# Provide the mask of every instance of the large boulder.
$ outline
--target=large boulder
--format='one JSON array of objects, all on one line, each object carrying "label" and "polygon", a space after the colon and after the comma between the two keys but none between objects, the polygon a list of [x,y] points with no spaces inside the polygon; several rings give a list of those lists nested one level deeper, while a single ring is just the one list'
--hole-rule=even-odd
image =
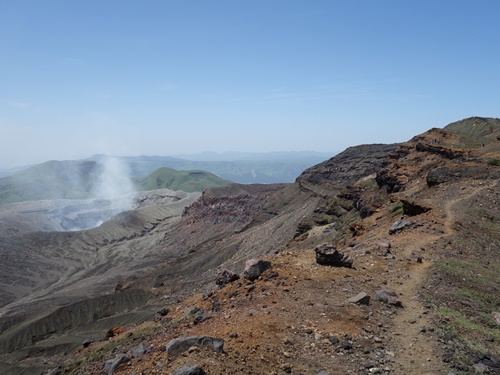
[{"label": "large boulder", "polygon": [[223,352],[224,341],[223,339],[205,336],[191,336],[189,337],[182,337],[174,339],[169,341],[166,346],[166,350],[169,355],[176,355],[188,350],[190,347],[197,346],[201,347],[206,346],[212,347],[216,352]]},{"label": "large boulder", "polygon": [[316,261],[318,264],[337,267],[352,267],[353,259],[349,256],[338,251],[333,244],[324,244],[318,245],[315,249],[316,257]]},{"label": "large boulder", "polygon": [[265,260],[257,259],[251,259],[246,262],[244,273],[244,278],[252,281],[260,277],[261,274],[268,270],[272,268],[271,262]]}]

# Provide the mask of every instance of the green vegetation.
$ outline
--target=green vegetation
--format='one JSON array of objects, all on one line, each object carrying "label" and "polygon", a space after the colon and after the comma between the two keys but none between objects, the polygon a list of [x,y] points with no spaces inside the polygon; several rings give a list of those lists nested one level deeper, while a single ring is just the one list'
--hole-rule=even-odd
[{"label": "green vegetation", "polygon": [[135,180],[137,189],[142,191],[147,190],[152,190],[166,188],[173,190],[180,190],[190,192],[202,191],[208,188],[226,186],[232,183],[231,181],[225,180],[211,173],[203,171],[179,171],[169,168],[161,168],[146,177]]},{"label": "green vegetation", "polygon": [[400,201],[394,205],[391,209],[391,213],[402,214],[403,212],[403,203]]},{"label": "green vegetation", "polygon": [[451,319],[449,324],[453,329],[455,336],[461,338],[466,342],[468,346],[480,353],[488,353],[488,348],[480,340],[481,337],[493,337],[495,341],[500,340],[500,328],[496,327],[486,327],[482,324],[472,320],[462,313],[453,309],[446,307],[438,307],[436,312]]},{"label": "green vegetation", "polygon": [[445,129],[454,132],[459,136],[461,141],[466,148],[476,148],[496,140],[491,135],[497,134],[500,129],[500,119],[494,118],[471,117],[463,120],[452,123],[446,126]]},{"label": "green vegetation", "polygon": [[488,161],[488,165],[495,166],[500,166],[500,159],[492,159]]}]

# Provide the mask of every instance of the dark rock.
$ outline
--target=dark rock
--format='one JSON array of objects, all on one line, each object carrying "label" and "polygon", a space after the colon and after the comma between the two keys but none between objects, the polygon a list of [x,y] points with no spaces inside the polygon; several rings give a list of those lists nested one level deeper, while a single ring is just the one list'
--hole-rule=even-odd
[{"label": "dark rock", "polygon": [[500,173],[491,171],[486,166],[468,165],[457,165],[455,166],[446,166],[437,168],[428,172],[426,176],[426,181],[428,186],[433,186],[450,181],[456,180],[462,178],[484,179],[491,178],[500,178]]},{"label": "dark rock", "polygon": [[281,370],[286,373],[291,373],[292,371],[292,367],[288,364],[284,364],[281,366]]},{"label": "dark rock", "polygon": [[279,276],[280,275],[276,272],[270,272],[265,278],[264,280],[267,281],[273,278],[275,278]]},{"label": "dark rock", "polygon": [[169,313],[169,309],[167,308],[163,308],[161,309],[156,313],[159,314],[161,316],[165,316]]},{"label": "dark rock", "polygon": [[331,266],[338,267],[352,267],[353,262],[352,258],[338,251],[333,244],[325,244],[315,247],[316,261],[318,264]]},{"label": "dark rock", "polygon": [[255,284],[252,284],[248,285],[245,287],[248,292],[250,292],[254,290],[255,288]]},{"label": "dark rock", "polygon": [[109,338],[114,337],[124,332],[124,327],[120,326],[118,327],[114,327],[108,330],[106,334],[106,338]]},{"label": "dark rock", "polygon": [[342,343],[341,347],[343,348],[341,349],[347,350],[351,350],[352,348],[352,343],[351,343],[347,341],[347,342]]},{"label": "dark rock", "polygon": [[370,296],[365,292],[360,292],[355,296],[348,299],[348,302],[352,303],[365,305],[369,305],[370,300]]},{"label": "dark rock", "polygon": [[177,369],[172,372],[171,375],[206,375],[206,373],[202,367],[198,365],[193,365],[195,366],[185,366]]},{"label": "dark rock", "polygon": [[188,337],[183,337],[174,339],[169,341],[166,346],[166,350],[169,355],[176,355],[188,350],[191,346],[208,346],[213,348],[217,352],[223,352],[224,340],[219,338],[215,338],[206,336],[192,336]]},{"label": "dark rock", "polygon": [[238,338],[238,336],[239,336],[237,332],[233,332],[228,336],[231,338]]},{"label": "dark rock", "polygon": [[257,279],[262,274],[266,271],[272,268],[271,262],[265,260],[257,259],[251,259],[246,262],[244,273],[244,278],[252,281]]},{"label": "dark rock", "polygon": [[396,292],[392,290],[388,289],[383,289],[376,292],[375,299],[382,302],[387,304],[390,305],[398,307],[403,307],[402,303],[399,299]]},{"label": "dark rock", "polygon": [[125,354],[118,354],[114,359],[106,361],[104,365],[104,369],[107,374],[107,375],[111,375],[116,369],[120,364],[126,362],[130,360],[129,356]]},{"label": "dark rock", "polygon": [[401,201],[403,205],[403,214],[409,216],[415,216],[429,211],[433,208],[426,206],[422,205],[415,202],[411,202],[407,200],[401,200]]},{"label": "dark rock", "polygon": [[451,159],[461,158],[466,155],[466,151],[458,149],[453,149],[437,145],[433,145],[425,143],[417,143],[415,149],[420,152],[427,152],[435,154],[446,157],[446,158]]},{"label": "dark rock", "polygon": [[336,345],[340,342],[339,341],[338,337],[334,336],[330,336],[328,339],[331,343],[332,345]]},{"label": "dark rock", "polygon": [[401,219],[397,221],[390,227],[389,234],[391,234],[391,235],[399,232],[407,228],[411,227],[413,223],[410,221],[405,219]]},{"label": "dark rock", "polygon": [[84,348],[87,348],[92,342],[92,341],[88,339],[84,341],[83,342],[82,344]]},{"label": "dark rock", "polygon": [[213,318],[213,315],[203,314],[199,314],[201,315],[196,315],[193,322],[196,325],[202,323],[202,322]]},{"label": "dark rock", "polygon": [[219,269],[216,276],[215,283],[220,287],[218,288],[223,288],[225,285],[235,281],[239,279],[241,277],[236,273],[227,269]]}]

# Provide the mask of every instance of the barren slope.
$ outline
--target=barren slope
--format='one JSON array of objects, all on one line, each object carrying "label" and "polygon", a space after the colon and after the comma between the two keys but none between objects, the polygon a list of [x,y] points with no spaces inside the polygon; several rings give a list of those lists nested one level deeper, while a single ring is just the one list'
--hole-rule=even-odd
[{"label": "barren slope", "polygon": [[[318,374],[322,371],[332,374],[364,374],[381,373],[404,374],[464,374],[479,371],[499,372],[498,352],[499,326],[494,314],[498,312],[500,227],[500,168],[495,160],[500,160],[500,120],[471,118],[444,129],[433,129],[399,145],[372,145],[355,147],[305,172],[293,185],[233,185],[227,188],[206,190],[196,202],[184,210],[182,217],[170,230],[163,230],[157,243],[167,260],[146,271],[123,279],[107,300],[124,308],[124,300],[147,301],[142,304],[162,313],[143,325],[136,326],[137,320],[123,325],[113,314],[95,317],[94,326],[102,329],[100,337],[95,329],[92,344],[71,356],[61,356],[56,335],[46,334],[29,346],[8,355],[21,361],[15,365],[5,366],[5,373],[16,373],[39,366],[43,357],[45,368],[59,368],[60,373],[103,374],[103,363],[144,343],[151,346],[151,352],[130,357],[112,372],[118,374],[169,374],[180,366],[199,364],[210,374]],[[241,273],[248,258],[264,256],[274,267],[255,281],[238,280],[219,290],[214,282],[219,266]],[[224,353],[219,353],[209,348],[193,348],[180,355],[168,355],[164,347],[171,339],[193,335],[220,337],[225,340]],[[325,242],[353,258],[354,268],[323,267],[315,262],[314,247]],[[401,301],[402,307],[392,306],[376,299],[377,290],[392,289]],[[371,297],[369,305],[350,304],[346,299],[364,291]],[[70,325],[66,330],[81,339],[81,328]],[[106,330],[115,326],[116,336],[105,340]],[[390,231],[394,224],[402,219],[403,229]],[[482,131],[467,130],[480,124]],[[102,303],[96,302],[90,309],[99,309]],[[129,308],[128,314],[145,310]]]}]

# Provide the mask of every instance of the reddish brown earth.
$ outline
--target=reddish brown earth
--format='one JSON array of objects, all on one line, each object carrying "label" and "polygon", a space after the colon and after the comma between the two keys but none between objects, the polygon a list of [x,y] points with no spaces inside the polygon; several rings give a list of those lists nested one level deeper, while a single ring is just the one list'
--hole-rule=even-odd
[{"label": "reddish brown earth", "polygon": [[[500,247],[500,168],[494,160],[500,160],[500,120],[471,118],[442,129],[433,129],[400,145],[353,148],[305,172],[294,185],[242,186],[207,191],[196,203],[185,211],[176,234],[162,239],[165,250],[177,245],[178,255],[135,277],[123,279],[116,294],[140,288],[152,293],[149,305],[157,310],[168,308],[169,312],[143,324],[125,324],[123,333],[105,340],[104,329],[100,339],[72,354],[45,357],[47,369],[59,367],[60,374],[102,374],[104,362],[143,343],[151,345],[151,352],[124,362],[117,367],[114,374],[169,374],[181,366],[199,364],[209,374],[318,374],[322,371],[331,374],[436,374],[500,373],[500,326],[493,317],[500,309],[499,251]],[[214,282],[218,266],[228,268],[241,274],[246,260],[257,256],[269,260],[273,267],[254,282],[241,279],[218,289]],[[168,355],[164,346],[174,338],[199,335],[226,339],[223,353],[196,347],[176,356]],[[354,260],[353,268],[340,268],[318,265],[315,260],[314,247],[329,242]],[[403,307],[391,306],[375,299],[376,291],[389,288],[397,293]],[[413,224],[396,234],[389,234],[390,226],[403,217]],[[368,306],[346,302],[360,292],[366,292],[371,298]],[[195,314],[186,314],[193,307],[212,317],[195,325]],[[27,357],[22,362],[28,364],[41,359]]]}]

